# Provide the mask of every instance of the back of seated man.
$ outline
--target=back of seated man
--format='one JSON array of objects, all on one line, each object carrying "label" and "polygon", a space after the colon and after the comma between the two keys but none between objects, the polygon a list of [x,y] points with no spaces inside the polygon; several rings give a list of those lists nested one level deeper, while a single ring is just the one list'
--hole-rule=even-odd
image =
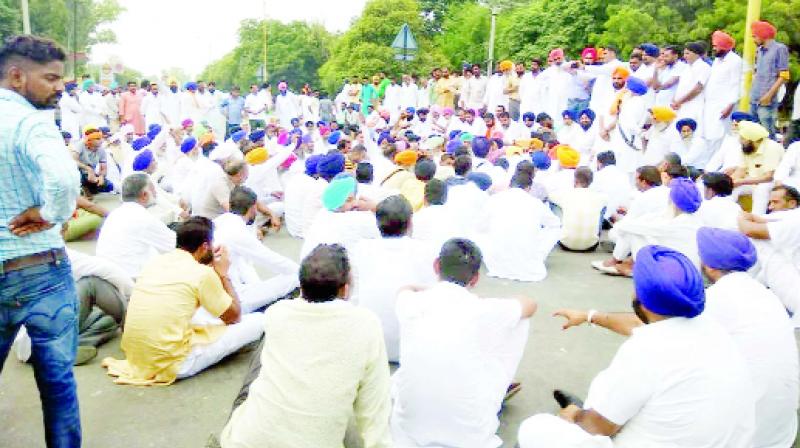
[{"label": "back of seated man", "polygon": [[355,290],[353,299],[354,303],[375,313],[381,320],[389,361],[397,362],[399,358],[399,326],[395,309],[395,304],[398,291],[407,285],[430,286],[437,280],[432,266],[436,255],[436,248],[429,243],[411,239],[410,235],[412,228],[412,206],[402,195],[395,195],[381,201],[377,206],[375,214],[381,238],[361,240],[355,247],[352,256],[355,275]]},{"label": "back of seated man", "polygon": [[734,230],[738,229],[737,219],[742,210],[738,203],[734,202],[730,196],[733,190],[733,182],[730,176],[726,174],[717,172],[712,172],[702,175],[702,185],[704,185],[704,200],[698,212],[704,226]]},{"label": "back of seated man", "polygon": [[[228,275],[231,261],[225,247],[213,247],[213,223],[204,217],[193,217],[180,225],[177,232],[177,248],[152,260],[145,265],[134,287],[127,310],[121,347],[127,359],[105,358],[102,364],[118,384],[143,385],[168,385],[179,379],[190,377],[209,367],[249,343],[258,339],[263,334],[263,313],[242,314],[239,299]],[[219,318],[223,323],[201,326],[192,324],[191,319],[200,306]]]},{"label": "back of seated man", "polygon": [[452,215],[445,206],[447,199],[448,191],[448,187],[446,183],[437,179],[433,179],[425,185],[424,207],[418,212],[414,213],[413,217],[412,238],[430,243],[434,247],[440,247],[447,240],[455,236]]},{"label": "back of seated man", "polygon": [[233,412],[221,435],[221,445],[248,448],[267,447],[342,447],[349,421],[353,421],[365,447],[386,448],[393,446],[388,424],[391,408],[389,371],[380,322],[370,311],[350,305],[351,275],[349,259],[343,246],[323,244],[315,247],[301,263],[300,272],[301,298],[281,301],[267,309],[264,326],[269,329],[269,338],[265,339],[262,352],[258,353],[248,378],[256,377],[250,385],[246,383],[239,397],[247,396]]},{"label": "back of seated man", "polygon": [[550,200],[561,208],[562,216],[562,234],[559,243],[562,248],[574,251],[593,251],[599,243],[599,236],[603,215],[608,199],[604,194],[589,189],[593,176],[592,171],[587,167],[580,167],[574,171],[574,188],[564,191],[556,192],[550,196]]},{"label": "back of seated man", "polygon": [[96,255],[117,264],[132,278],[137,278],[143,265],[158,254],[173,250],[175,246],[175,233],[162,222],[147,211],[147,207],[155,202],[155,188],[148,175],[144,173],[135,173],[125,178],[122,187],[122,205],[109,214],[101,228],[96,247]]},{"label": "back of seated man", "polygon": [[529,320],[538,307],[531,298],[508,299],[480,298],[471,291],[479,281],[482,256],[478,246],[469,240],[451,239],[443,245],[434,266],[440,282],[428,289],[410,288],[402,290],[398,295],[396,309],[400,325],[400,367],[393,376],[395,397],[391,425],[396,446],[500,446],[502,442],[496,435],[502,403],[514,376],[528,338]]}]

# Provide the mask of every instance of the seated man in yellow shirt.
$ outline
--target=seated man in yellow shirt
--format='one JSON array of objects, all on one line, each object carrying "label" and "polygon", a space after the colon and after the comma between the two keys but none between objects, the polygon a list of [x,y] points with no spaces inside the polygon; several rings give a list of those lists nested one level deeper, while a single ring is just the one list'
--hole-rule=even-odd
[{"label": "seated man in yellow shirt", "polygon": [[[242,316],[239,300],[227,274],[230,266],[229,257],[224,247],[213,248],[213,223],[205,217],[193,217],[180,225],[177,231],[177,247],[174,251],[160,255],[145,265],[134,287],[128,307],[121,347],[126,356],[124,360],[106,358],[102,364],[118,384],[145,385],[168,385],[179,379],[191,376],[214,364],[243,346],[260,338],[263,332],[263,313],[252,313]],[[190,321],[199,307],[203,307],[213,315],[219,317],[222,323],[203,326],[192,325]]]},{"label": "seated man in yellow shirt", "polygon": [[739,122],[738,127],[743,156],[743,166],[738,167],[731,176],[734,181],[734,190],[731,197],[735,202],[741,194],[752,194],[752,214],[765,214],[767,210],[770,192],[774,184],[774,174],[784,154],[784,149],[779,143],[769,138],[769,132],[766,128],[759,124],[747,121]]}]

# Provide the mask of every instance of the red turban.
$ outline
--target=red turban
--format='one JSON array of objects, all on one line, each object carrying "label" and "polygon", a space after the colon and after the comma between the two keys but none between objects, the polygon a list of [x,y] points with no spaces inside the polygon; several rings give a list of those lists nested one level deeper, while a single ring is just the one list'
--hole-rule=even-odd
[{"label": "red turban", "polygon": [[712,41],[713,45],[719,48],[724,51],[729,51],[734,48],[735,44],[735,40],[728,34],[720,30],[716,30],[712,35]]},{"label": "red turban", "polygon": [[764,21],[757,21],[752,23],[751,28],[753,35],[759,38],[759,39],[766,40],[775,38],[777,30],[773,25],[768,22]]},{"label": "red turban", "polygon": [[597,60],[598,56],[596,48],[588,47],[582,51],[581,56],[582,59],[587,57],[591,57],[593,61],[594,60]]}]

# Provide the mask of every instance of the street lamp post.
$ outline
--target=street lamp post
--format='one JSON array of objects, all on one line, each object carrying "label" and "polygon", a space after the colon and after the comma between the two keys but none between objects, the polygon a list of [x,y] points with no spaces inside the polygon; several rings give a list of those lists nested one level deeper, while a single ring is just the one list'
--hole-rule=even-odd
[{"label": "street lamp post", "polygon": [[30,20],[29,9],[29,4],[28,0],[21,0],[21,10],[23,22],[23,33],[27,35],[31,34]]},{"label": "street lamp post", "polygon": [[494,6],[491,10],[491,24],[489,41],[488,56],[487,71],[487,75],[491,75],[493,73],[494,51],[495,42],[496,24],[496,17],[498,13],[498,9]]},{"label": "street lamp post", "polygon": [[744,37],[743,62],[742,66],[743,72],[743,89],[739,105],[740,110],[746,111],[750,111],[750,91],[752,83],[754,64],[755,66],[755,58],[756,46],[752,36],[751,25],[754,22],[759,20],[761,5],[761,0],[749,0],[748,5],[745,26]]}]

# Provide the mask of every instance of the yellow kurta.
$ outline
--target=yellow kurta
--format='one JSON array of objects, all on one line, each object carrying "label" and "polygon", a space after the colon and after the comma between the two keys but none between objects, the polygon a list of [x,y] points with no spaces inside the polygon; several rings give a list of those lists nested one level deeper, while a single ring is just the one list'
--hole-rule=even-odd
[{"label": "yellow kurta", "polygon": [[209,344],[217,340],[226,329],[225,325],[193,326],[190,321],[200,305],[206,308],[212,315],[221,316],[230,306],[232,301],[212,267],[200,264],[187,251],[176,249],[171,252],[158,256],[145,265],[135,285],[128,307],[121,347],[127,359],[121,360],[110,358],[104,359],[102,365],[108,368],[108,374],[117,377],[115,383],[138,385],[168,385],[174,382],[180,366],[194,345]]}]

